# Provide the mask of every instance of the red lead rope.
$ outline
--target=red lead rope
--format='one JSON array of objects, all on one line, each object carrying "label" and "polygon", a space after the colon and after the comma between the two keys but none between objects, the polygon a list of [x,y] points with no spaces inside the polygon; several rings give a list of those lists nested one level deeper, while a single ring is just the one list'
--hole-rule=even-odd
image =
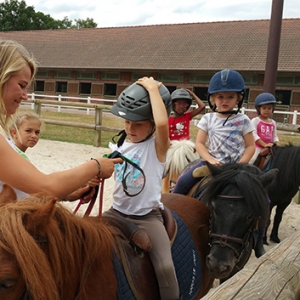
[{"label": "red lead rope", "polygon": [[[101,218],[102,216],[103,199],[104,187],[104,180],[102,177],[100,180],[99,186],[96,187],[96,190],[88,206],[84,215],[84,217],[85,217],[89,216],[94,206],[99,192],[99,212],[98,217]],[[74,214],[76,214],[81,205],[84,204],[83,198],[82,200],[81,198],[77,206],[74,211]],[[100,192],[99,190],[100,188]]]}]

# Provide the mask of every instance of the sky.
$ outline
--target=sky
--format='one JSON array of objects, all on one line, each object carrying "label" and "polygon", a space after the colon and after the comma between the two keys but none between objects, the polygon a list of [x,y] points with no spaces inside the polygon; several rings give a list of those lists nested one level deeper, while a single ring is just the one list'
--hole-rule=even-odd
[{"label": "sky", "polygon": [[[62,20],[65,16],[70,20],[91,18],[98,24],[97,27],[109,27],[132,26],[145,25],[168,24],[206,22],[242,20],[271,19],[272,3],[280,0],[24,0],[28,6],[34,6],[36,12],[39,11],[45,14],[49,14],[52,18]],[[283,13],[283,18],[300,18],[300,0],[284,0]]]}]

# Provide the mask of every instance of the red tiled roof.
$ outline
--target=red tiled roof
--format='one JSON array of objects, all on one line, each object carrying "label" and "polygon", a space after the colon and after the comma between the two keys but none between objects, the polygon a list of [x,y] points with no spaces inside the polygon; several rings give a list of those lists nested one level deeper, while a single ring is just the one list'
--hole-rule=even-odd
[{"label": "red tiled roof", "polygon": [[[264,71],[267,51],[270,20],[253,20],[251,21],[239,21],[160,25],[104,28],[34,31],[0,32],[0,38],[12,39],[18,41],[34,54],[42,68],[68,68],[133,70],[197,70],[202,71],[229,68],[241,71]],[[280,51],[278,65],[278,71],[293,72],[300,72],[300,19],[282,19],[282,26]]]}]

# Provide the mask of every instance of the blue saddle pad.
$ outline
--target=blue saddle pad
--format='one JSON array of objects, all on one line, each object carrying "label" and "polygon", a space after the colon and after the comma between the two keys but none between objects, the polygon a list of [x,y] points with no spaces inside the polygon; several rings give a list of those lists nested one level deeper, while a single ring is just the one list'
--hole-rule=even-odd
[{"label": "blue saddle pad", "polygon": [[[171,250],[181,295],[185,300],[194,299],[201,286],[202,280],[202,265],[196,247],[187,227],[180,217],[173,211],[171,211],[177,223],[178,231]],[[114,267],[118,282],[118,300],[136,300],[130,288],[122,264],[114,254]]]}]

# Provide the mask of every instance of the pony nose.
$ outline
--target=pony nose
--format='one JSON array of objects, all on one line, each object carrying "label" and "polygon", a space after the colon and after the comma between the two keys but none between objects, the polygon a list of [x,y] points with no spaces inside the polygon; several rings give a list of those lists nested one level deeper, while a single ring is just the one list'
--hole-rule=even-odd
[{"label": "pony nose", "polygon": [[231,265],[228,263],[220,261],[216,259],[212,256],[209,254],[206,258],[206,264],[208,268],[211,275],[212,276],[219,279],[227,277],[231,273],[232,269]]}]

